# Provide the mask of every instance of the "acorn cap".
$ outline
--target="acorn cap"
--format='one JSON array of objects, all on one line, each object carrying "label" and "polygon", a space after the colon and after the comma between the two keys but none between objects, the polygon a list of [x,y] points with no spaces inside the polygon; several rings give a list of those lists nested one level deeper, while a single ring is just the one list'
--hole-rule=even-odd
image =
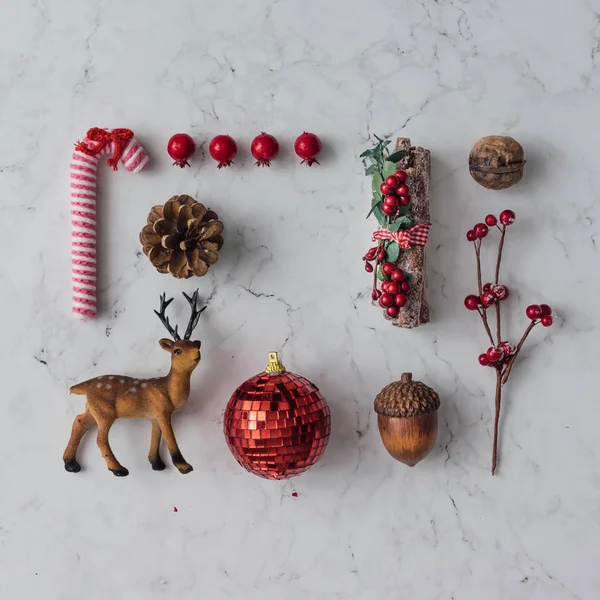
[{"label": "acorn cap", "polygon": [[400,380],[384,387],[376,397],[374,403],[374,409],[378,414],[393,417],[412,417],[437,411],[440,405],[439,396],[433,389],[419,381],[412,381],[412,373],[403,373]]}]

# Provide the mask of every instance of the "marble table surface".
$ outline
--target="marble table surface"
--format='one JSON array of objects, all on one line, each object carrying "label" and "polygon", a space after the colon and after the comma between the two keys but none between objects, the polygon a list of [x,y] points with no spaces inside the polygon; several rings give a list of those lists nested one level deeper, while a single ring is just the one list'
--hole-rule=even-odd
[{"label": "marble table surface", "polygon": [[[329,0],[131,1],[3,0],[0,23],[0,212],[1,220],[0,311],[2,315],[0,429],[0,597],[57,600],[237,599],[594,600],[600,596],[600,491],[597,382],[600,153],[600,5],[597,1],[475,0]],[[81,446],[81,474],[65,473],[61,458],[74,416],[83,409],[83,397],[67,395],[69,384],[109,372],[149,377],[167,372],[168,358],[156,342],[164,333],[153,312],[162,291],[178,296],[174,317],[185,320],[187,307],[179,293],[197,287],[210,305],[199,325],[204,357],[193,378],[190,402],[175,420],[181,449],[196,470],[183,478],[172,466],[156,474],[146,462],[150,428],[146,421],[117,421],[111,433],[112,446],[131,476],[121,480],[108,473],[91,433]],[[413,331],[392,328],[368,302],[370,280],[360,260],[368,246],[374,222],[365,220],[371,194],[358,156],[374,134],[409,137],[432,152],[432,231],[428,252],[432,324]],[[244,472],[230,455],[221,432],[224,406],[237,385],[264,367],[269,350],[278,350],[287,367],[317,383],[332,408],[332,436],[324,457],[310,472],[289,481],[269,482]],[[477,355],[487,347],[480,322],[463,308],[463,297],[474,290],[474,253],[463,237],[467,226],[506,207],[518,213],[506,247],[503,279],[511,290],[505,321],[509,339],[518,338],[526,323],[524,307],[532,301],[550,303],[561,317],[552,329],[536,328],[505,391],[499,475],[490,476],[494,375],[477,364]],[[101,169],[99,188],[100,317],[81,324],[70,315],[70,231],[68,167],[71,144],[93,126],[131,127],[151,155],[152,167],[140,176]],[[226,242],[219,261],[205,279],[183,282],[158,274],[140,250],[138,235],[150,207],[185,192],[216,209],[226,225]],[[438,443],[429,457],[412,470],[390,459],[380,441],[371,401],[379,390],[406,370],[435,388],[442,398]],[[527,160],[524,181],[504,193],[485,190],[471,179],[466,165],[470,147],[480,136],[507,133],[523,143]],[[189,170],[172,167],[165,150],[167,138],[179,131],[192,133],[203,149]],[[207,156],[207,141],[218,132],[234,135],[242,150],[234,168],[219,171]],[[284,151],[270,170],[253,167],[248,144],[262,129],[278,136]],[[325,144],[320,167],[302,167],[290,148],[303,128],[319,133]]]}]

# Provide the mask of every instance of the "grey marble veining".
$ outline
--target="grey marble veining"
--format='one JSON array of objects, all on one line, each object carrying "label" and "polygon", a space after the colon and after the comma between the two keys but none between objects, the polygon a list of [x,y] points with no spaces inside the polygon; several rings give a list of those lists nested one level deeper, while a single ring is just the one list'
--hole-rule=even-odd
[{"label": "grey marble veining", "polygon": [[[81,599],[244,599],[595,600],[600,594],[600,491],[597,388],[599,208],[600,5],[596,0],[372,1],[129,1],[3,0],[0,13],[0,250],[2,397],[0,401],[0,596],[10,598]],[[64,473],[61,460],[73,417],[83,408],[83,398],[67,395],[68,384],[108,372],[150,377],[167,372],[168,358],[156,342],[164,334],[153,312],[163,289],[172,295],[195,287],[211,302],[197,330],[203,342],[203,360],[193,377],[192,399],[176,420],[179,443],[195,471],[185,478],[172,468],[155,474],[147,463],[150,428],[147,422],[118,421],[111,433],[112,446],[131,476],[121,481],[108,472],[91,435],[82,443],[80,475]],[[428,253],[432,324],[413,331],[393,329],[368,303],[370,279],[359,260],[368,247],[374,221],[365,221],[370,195],[358,156],[373,134],[407,136],[432,151],[431,238]],[[280,350],[284,364],[318,384],[332,409],[333,436],[321,462],[305,475],[286,482],[268,482],[246,474],[230,456],[221,431],[224,406],[237,385],[264,367],[268,350]],[[518,213],[507,243],[502,279],[512,291],[505,320],[509,340],[516,341],[526,324],[523,308],[532,301],[549,302],[562,317],[554,329],[535,329],[505,392],[499,476],[489,476],[493,419],[493,375],[476,362],[487,344],[479,321],[463,309],[463,297],[474,290],[474,258],[464,236],[467,226],[508,206]],[[100,169],[99,220],[101,318],[91,323],[76,322],[70,314],[68,158],[72,143],[93,126],[131,127],[151,156],[151,169],[140,176]],[[157,273],[142,253],[137,237],[151,206],[185,192],[216,209],[226,225],[226,242],[218,263],[203,280],[183,283]],[[440,430],[435,451],[413,470],[389,458],[380,442],[371,402],[380,388],[409,370],[441,393]],[[466,157],[476,138],[507,133],[523,143],[528,161],[523,183],[505,192],[488,192],[470,179]],[[167,138],[182,130],[204,144],[191,169],[172,168],[165,150]],[[247,147],[262,129],[279,137],[283,152],[271,169],[255,169]],[[235,168],[218,170],[207,155],[207,141],[218,132],[234,135],[241,149]],[[301,167],[291,148],[303,128],[319,133],[325,146],[320,167]],[[185,320],[187,305],[181,296],[173,306],[176,317]]]}]

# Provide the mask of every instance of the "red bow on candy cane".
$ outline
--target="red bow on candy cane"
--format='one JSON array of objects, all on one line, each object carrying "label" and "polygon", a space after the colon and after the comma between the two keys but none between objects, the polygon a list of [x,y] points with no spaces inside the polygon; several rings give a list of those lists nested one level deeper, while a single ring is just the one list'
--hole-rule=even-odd
[{"label": "red bow on candy cane", "polygon": [[[75,145],[75,149],[90,156],[96,156],[108,144],[114,144],[113,156],[107,161],[109,166],[113,166],[113,170],[118,170],[118,163],[128,143],[133,137],[133,131],[125,128],[117,128],[110,131],[100,128],[91,128],[86,135],[86,139],[84,142],[78,141]],[[92,143],[94,147],[90,147],[89,143]]]},{"label": "red bow on candy cane", "polygon": [[396,232],[392,232],[386,229],[380,229],[374,232],[373,237],[373,241],[392,240],[398,243],[401,249],[407,249],[414,246],[425,246],[428,240],[429,230],[431,226],[431,223],[424,223],[415,226],[407,230],[400,230]]}]

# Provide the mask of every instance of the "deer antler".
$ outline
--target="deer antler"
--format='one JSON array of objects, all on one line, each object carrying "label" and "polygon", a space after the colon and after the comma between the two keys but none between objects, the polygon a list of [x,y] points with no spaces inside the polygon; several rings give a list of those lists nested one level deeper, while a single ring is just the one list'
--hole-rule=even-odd
[{"label": "deer antler", "polygon": [[185,340],[189,340],[194,329],[196,327],[201,314],[208,307],[205,306],[198,310],[197,302],[198,298],[198,288],[190,298],[184,291],[183,294],[191,307],[191,315],[184,337]]},{"label": "deer antler", "polygon": [[160,312],[155,310],[154,311],[159,318],[162,323],[169,332],[175,341],[180,341],[181,339],[178,333],[178,328],[176,324],[174,330],[170,323],[168,317],[165,316],[165,312],[167,308],[173,300],[173,298],[166,300],[166,293],[163,293],[160,297]]}]

